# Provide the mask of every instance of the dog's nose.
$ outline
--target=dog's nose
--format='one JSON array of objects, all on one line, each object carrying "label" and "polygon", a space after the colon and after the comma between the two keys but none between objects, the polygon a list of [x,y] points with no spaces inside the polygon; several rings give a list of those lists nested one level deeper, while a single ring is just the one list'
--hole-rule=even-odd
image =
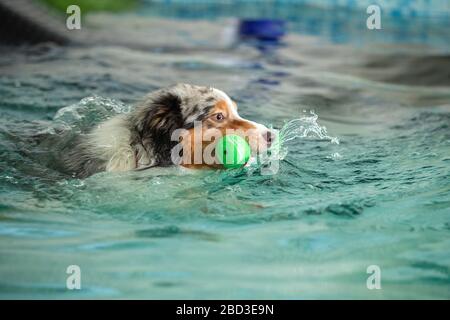
[{"label": "dog's nose", "polygon": [[267,131],[263,134],[263,137],[269,145],[274,141],[275,137],[275,133],[269,130]]}]

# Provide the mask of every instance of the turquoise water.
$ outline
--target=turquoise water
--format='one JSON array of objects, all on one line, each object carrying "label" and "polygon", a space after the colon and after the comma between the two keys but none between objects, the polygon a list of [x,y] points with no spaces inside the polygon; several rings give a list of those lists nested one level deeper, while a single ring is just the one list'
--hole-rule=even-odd
[{"label": "turquoise water", "polygon": [[[290,33],[283,47],[263,53],[249,45],[242,44],[223,50],[170,49],[150,50],[118,46],[102,46],[65,48],[43,45],[33,47],[1,48],[0,63],[0,298],[188,298],[261,299],[365,298],[384,299],[409,298],[450,298],[450,95],[447,63],[435,60],[434,49],[429,47],[387,46],[357,48]],[[180,81],[218,87],[229,93],[238,102],[241,116],[279,128],[289,121],[317,113],[317,123],[339,140],[337,144],[314,133],[288,141],[288,151],[275,175],[263,175],[257,170],[191,172],[177,168],[157,168],[140,172],[97,174],[84,180],[74,179],[61,173],[57,168],[58,150],[76,134],[84,132],[113,113],[127,112],[132,104],[148,91]],[[82,273],[82,291],[66,290],[66,268],[70,265],[79,265]],[[366,268],[377,264],[381,270],[381,290],[368,290]],[[192,43],[189,30],[172,21],[164,27],[175,33],[183,32],[186,46]],[[200,22],[211,30],[220,29],[215,22]],[[206,40],[201,45],[215,47]],[[386,61],[396,62],[386,67]]]}]

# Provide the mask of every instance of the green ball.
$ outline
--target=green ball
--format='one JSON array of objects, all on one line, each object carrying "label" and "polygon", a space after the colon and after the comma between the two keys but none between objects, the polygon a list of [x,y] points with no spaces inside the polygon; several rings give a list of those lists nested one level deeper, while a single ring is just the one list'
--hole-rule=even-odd
[{"label": "green ball", "polygon": [[217,142],[215,149],[215,155],[220,164],[222,164],[226,169],[233,168],[238,168],[246,164],[250,158],[251,154],[251,149],[249,145],[245,139],[237,135],[232,134],[221,137]]}]

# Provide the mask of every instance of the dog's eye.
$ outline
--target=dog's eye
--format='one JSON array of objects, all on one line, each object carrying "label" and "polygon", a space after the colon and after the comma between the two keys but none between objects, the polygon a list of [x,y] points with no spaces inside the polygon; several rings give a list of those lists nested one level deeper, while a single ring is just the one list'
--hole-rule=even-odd
[{"label": "dog's eye", "polygon": [[216,113],[214,117],[216,121],[220,121],[224,120],[225,117],[224,116],[222,113]]}]

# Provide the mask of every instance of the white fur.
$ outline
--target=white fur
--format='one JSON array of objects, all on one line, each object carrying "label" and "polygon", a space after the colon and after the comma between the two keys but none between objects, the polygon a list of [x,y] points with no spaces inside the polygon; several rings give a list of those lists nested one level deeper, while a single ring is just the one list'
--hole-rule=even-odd
[{"label": "white fur", "polygon": [[130,144],[130,138],[131,134],[124,116],[116,116],[102,123],[94,130],[89,135],[87,143],[91,146],[93,151],[97,157],[106,161],[106,171],[125,171],[134,169],[136,165],[136,161],[134,152]]}]

